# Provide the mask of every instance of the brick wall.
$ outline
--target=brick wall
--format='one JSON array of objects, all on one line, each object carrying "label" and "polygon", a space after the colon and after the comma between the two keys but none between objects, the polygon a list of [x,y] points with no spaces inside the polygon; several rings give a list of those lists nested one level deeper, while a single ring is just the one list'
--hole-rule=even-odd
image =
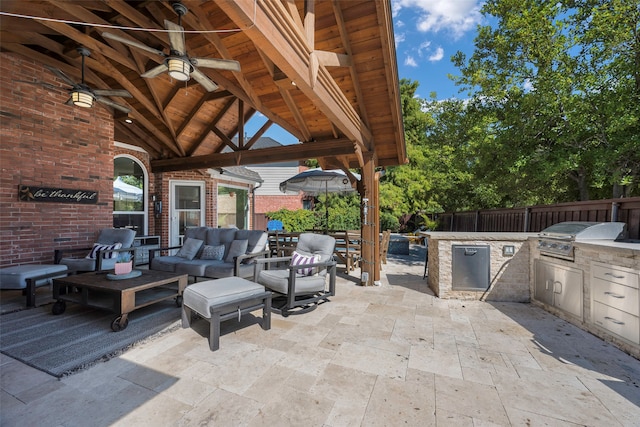
[{"label": "brick wall", "polygon": [[[29,263],[52,263],[54,249],[71,245],[75,247],[92,244],[99,229],[112,226],[113,134],[113,121],[108,111],[98,106],[88,109],[64,105],[68,98],[64,84],[54,77],[51,72],[33,61],[15,55],[0,53],[0,111],[1,125],[0,166],[2,170],[0,184],[0,266]],[[94,190],[99,192],[98,204],[90,205],[18,201],[18,185]],[[21,83],[25,81],[50,83],[61,90],[48,89],[36,84]]]}]

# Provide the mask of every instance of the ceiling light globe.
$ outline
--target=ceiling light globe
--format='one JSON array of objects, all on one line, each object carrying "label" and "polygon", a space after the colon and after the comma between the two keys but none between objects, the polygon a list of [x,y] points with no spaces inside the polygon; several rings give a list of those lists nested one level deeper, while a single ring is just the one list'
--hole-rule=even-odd
[{"label": "ceiling light globe", "polygon": [[183,81],[188,81],[190,78],[191,67],[189,63],[181,59],[175,58],[170,58],[167,65],[169,70],[168,72],[171,77],[176,80]]},{"label": "ceiling light globe", "polygon": [[93,103],[93,94],[83,91],[73,91],[71,94],[73,104],[76,106],[86,108],[91,108]]}]

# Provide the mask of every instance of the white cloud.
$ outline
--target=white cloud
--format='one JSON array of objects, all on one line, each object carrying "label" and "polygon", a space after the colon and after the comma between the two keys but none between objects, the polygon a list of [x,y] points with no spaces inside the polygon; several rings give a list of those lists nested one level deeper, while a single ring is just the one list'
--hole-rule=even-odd
[{"label": "white cloud", "polygon": [[480,12],[481,4],[480,0],[393,0],[392,4],[394,16],[398,14],[402,8],[416,8],[420,10],[416,25],[418,30],[422,32],[430,32],[449,31],[457,38],[461,37],[464,33],[475,28],[482,20],[482,16]]},{"label": "white cloud", "polygon": [[428,51],[430,47],[431,43],[430,41],[425,41],[421,43],[418,48],[418,54],[421,56],[423,56],[424,51]]},{"label": "white cloud", "polygon": [[530,92],[535,91],[535,88],[533,84],[530,79],[526,79],[524,83],[524,89],[526,92]]},{"label": "white cloud", "polygon": [[414,58],[412,56],[408,56],[405,58],[404,65],[413,67],[417,67],[418,65]]},{"label": "white cloud", "polygon": [[429,61],[434,62],[442,60],[442,59],[444,56],[444,51],[442,47],[439,47],[435,50],[437,51],[428,57]]},{"label": "white cloud", "polygon": [[400,43],[404,42],[406,38],[406,35],[403,33],[399,33],[401,34],[395,34],[395,37],[394,35],[396,50]]}]

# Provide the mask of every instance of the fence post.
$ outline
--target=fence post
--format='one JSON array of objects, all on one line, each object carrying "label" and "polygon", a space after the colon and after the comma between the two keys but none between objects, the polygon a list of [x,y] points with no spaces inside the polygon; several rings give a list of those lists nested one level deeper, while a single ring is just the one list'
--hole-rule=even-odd
[{"label": "fence post", "polygon": [[612,202],[611,214],[611,218],[610,220],[611,222],[615,222],[618,220],[618,216],[619,208],[620,204],[619,203],[614,201],[615,202]]},{"label": "fence post", "polygon": [[478,230],[479,221],[480,215],[480,211],[478,210],[477,209],[475,213],[474,228],[474,232],[477,232]]},{"label": "fence post", "polygon": [[525,232],[525,233],[529,231],[530,213],[530,207],[525,207],[524,212],[524,228],[523,232]]}]

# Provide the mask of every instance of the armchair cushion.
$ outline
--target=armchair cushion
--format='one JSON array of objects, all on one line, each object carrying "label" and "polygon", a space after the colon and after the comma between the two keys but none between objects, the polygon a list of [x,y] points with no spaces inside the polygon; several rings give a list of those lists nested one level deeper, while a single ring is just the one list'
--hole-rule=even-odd
[{"label": "armchair cushion", "polygon": [[203,240],[192,238],[187,238],[182,246],[176,255],[177,257],[184,258],[188,260],[192,260],[195,257],[202,246]]}]

